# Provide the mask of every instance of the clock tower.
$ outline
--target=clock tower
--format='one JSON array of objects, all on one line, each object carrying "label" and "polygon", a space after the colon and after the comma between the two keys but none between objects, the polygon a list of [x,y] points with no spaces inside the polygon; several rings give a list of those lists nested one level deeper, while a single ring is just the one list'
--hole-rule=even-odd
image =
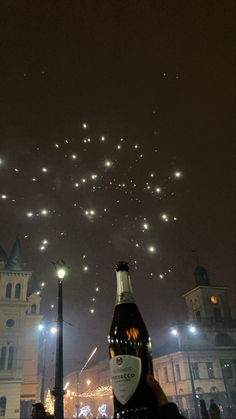
[{"label": "clock tower", "polygon": [[215,324],[222,325],[230,324],[232,320],[228,299],[227,291],[227,287],[221,286],[212,286],[209,281],[207,270],[199,264],[198,264],[194,271],[195,282],[196,287],[184,294],[188,312],[188,319],[191,321],[196,321],[202,323],[202,325],[211,326]]},{"label": "clock tower", "polygon": [[8,257],[4,250],[0,247],[0,417],[13,419],[22,417],[26,418],[29,417],[32,406],[32,402],[36,400],[38,392],[39,381],[38,380],[38,332],[37,327],[42,317],[40,314],[40,303],[41,297],[36,293],[28,294],[28,287],[32,272],[25,270],[22,262],[19,237],[17,238]]}]

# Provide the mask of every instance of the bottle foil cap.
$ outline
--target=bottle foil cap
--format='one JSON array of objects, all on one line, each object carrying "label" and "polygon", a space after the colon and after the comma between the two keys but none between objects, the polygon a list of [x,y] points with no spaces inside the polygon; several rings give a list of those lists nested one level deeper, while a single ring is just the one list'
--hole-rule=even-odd
[{"label": "bottle foil cap", "polygon": [[129,272],[129,267],[128,262],[124,261],[120,261],[116,263],[116,269],[117,273],[119,271],[124,271]]}]

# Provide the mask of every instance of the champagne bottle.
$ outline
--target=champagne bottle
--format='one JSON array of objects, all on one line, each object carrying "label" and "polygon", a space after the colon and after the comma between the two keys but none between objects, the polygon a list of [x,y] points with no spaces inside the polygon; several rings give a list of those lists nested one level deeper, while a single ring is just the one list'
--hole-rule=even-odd
[{"label": "champagne bottle", "polygon": [[147,419],[156,418],[156,403],[154,395],[147,385],[146,380],[147,374],[153,374],[153,369],[151,349],[151,340],[144,322],[134,299],[129,271],[129,267],[127,262],[118,262],[116,266],[117,288],[116,304],[108,340],[109,346],[110,368],[113,392],[114,418],[119,419]]}]

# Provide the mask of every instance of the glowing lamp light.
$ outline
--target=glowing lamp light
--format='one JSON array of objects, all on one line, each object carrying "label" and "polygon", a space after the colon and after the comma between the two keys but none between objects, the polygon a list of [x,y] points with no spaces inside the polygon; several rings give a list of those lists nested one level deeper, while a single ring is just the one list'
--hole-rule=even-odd
[{"label": "glowing lamp light", "polygon": [[51,334],[56,334],[57,332],[57,328],[56,327],[52,327],[50,330]]},{"label": "glowing lamp light", "polygon": [[178,334],[178,330],[175,328],[174,327],[171,331],[171,332],[173,336],[177,336]]},{"label": "glowing lamp light", "polygon": [[59,268],[57,271],[57,276],[60,280],[64,279],[64,278],[66,274],[66,269],[64,268]]},{"label": "glowing lamp light", "polygon": [[44,330],[44,325],[43,324],[39,324],[38,327],[39,332],[40,331]]},{"label": "glowing lamp light", "polygon": [[91,380],[89,379],[87,379],[86,382],[88,386],[91,384]]},{"label": "glowing lamp light", "polygon": [[47,215],[48,214],[48,210],[44,209],[42,210],[41,211],[42,216],[43,215]]},{"label": "glowing lamp light", "polygon": [[195,326],[191,325],[189,326],[189,330],[192,334],[196,334],[197,332],[197,330]]}]

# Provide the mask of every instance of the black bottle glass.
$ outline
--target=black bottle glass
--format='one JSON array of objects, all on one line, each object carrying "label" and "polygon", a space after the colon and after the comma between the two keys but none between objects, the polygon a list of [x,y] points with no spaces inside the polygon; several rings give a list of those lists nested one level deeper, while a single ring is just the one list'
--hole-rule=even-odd
[{"label": "black bottle glass", "polygon": [[109,346],[110,368],[113,392],[114,418],[119,419],[152,419],[156,418],[156,403],[154,395],[147,385],[146,380],[147,374],[153,374],[153,369],[151,347],[151,340],[144,322],[134,299],[129,271],[128,262],[119,262],[116,266],[117,288],[116,304],[110,330],[109,339]]}]

